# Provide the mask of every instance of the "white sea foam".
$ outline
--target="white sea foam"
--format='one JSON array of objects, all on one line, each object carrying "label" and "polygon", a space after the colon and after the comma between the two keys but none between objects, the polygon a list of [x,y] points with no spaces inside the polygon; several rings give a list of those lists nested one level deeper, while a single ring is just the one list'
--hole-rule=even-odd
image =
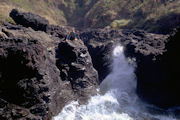
[{"label": "white sea foam", "polygon": [[125,57],[123,52],[123,48],[121,45],[117,45],[119,46],[116,46],[112,53],[114,58],[113,60],[112,67],[112,71],[103,81],[100,86],[100,93],[97,95],[92,97],[89,101],[87,105],[79,105],[78,102],[74,101],[64,107],[62,111],[57,116],[52,119],[55,120],[177,120],[170,116],[154,115],[152,115],[147,112],[146,106],[137,96],[135,92],[136,84],[136,78],[134,72],[135,66],[134,60],[130,60]]},{"label": "white sea foam", "polygon": [[89,101],[87,105],[79,105],[78,102],[73,102],[64,107],[64,108],[60,114],[58,116],[54,117],[54,120],[133,120],[132,118],[127,115],[129,114],[124,113],[121,111],[120,110],[119,104],[117,100],[118,99],[115,99],[111,92],[107,92],[107,93],[103,95],[99,95],[92,97]]}]

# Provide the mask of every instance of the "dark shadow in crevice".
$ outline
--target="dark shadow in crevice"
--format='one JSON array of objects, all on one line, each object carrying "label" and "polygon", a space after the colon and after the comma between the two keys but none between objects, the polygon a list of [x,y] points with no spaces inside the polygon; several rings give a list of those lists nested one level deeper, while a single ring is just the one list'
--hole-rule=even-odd
[{"label": "dark shadow in crevice", "polygon": [[4,57],[0,56],[0,98],[1,98],[11,103],[21,106],[25,107],[29,107],[39,102],[34,96],[34,95],[36,92],[35,88],[32,85],[35,80],[40,79],[41,79],[41,77],[38,73],[37,75],[37,70],[34,69],[26,65],[29,61],[25,58],[23,56],[21,52],[22,51],[9,51],[7,57]]}]

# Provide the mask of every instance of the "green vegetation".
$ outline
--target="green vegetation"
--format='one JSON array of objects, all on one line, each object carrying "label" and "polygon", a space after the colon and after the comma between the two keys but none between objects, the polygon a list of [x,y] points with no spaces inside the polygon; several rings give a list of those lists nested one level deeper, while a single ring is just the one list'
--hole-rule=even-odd
[{"label": "green vegetation", "polygon": [[[51,24],[66,25],[77,26],[83,28],[89,28],[87,27],[96,28],[103,28],[109,26],[113,28],[137,28],[144,29],[148,31],[152,32],[159,27],[158,22],[165,16],[180,15],[180,0],[0,0],[0,24],[3,21],[12,21],[8,15],[12,8],[17,8],[21,10],[26,12],[28,11],[42,16],[49,20]],[[169,21],[171,19],[168,17]]]},{"label": "green vegetation", "polygon": [[115,20],[109,25],[113,28],[121,28],[127,26],[128,24],[131,20],[127,19],[121,19],[119,20]]},{"label": "green vegetation", "polygon": [[[169,32],[165,30],[165,32],[161,30],[167,29],[171,29],[180,25],[180,19],[179,21],[180,15],[180,1],[178,0],[99,0],[88,12],[85,17],[84,22],[87,23],[83,26],[96,28],[99,27],[103,28],[104,27],[109,26],[113,28],[130,28],[128,29],[137,28],[146,30],[149,32],[163,33],[164,34]],[[163,26],[167,26],[166,28]],[[176,19],[178,20],[173,20]]]},{"label": "green vegetation", "polygon": [[46,0],[14,0],[0,0],[0,18],[0,23],[2,23],[4,21],[11,21],[12,23],[12,19],[9,18],[9,12],[14,8],[16,8],[20,10],[20,11],[29,12],[30,12],[41,15],[42,16],[49,20],[50,23],[53,24],[66,25],[66,20],[62,11],[58,9],[58,7],[54,5],[55,1],[55,0],[50,1],[50,2]]}]

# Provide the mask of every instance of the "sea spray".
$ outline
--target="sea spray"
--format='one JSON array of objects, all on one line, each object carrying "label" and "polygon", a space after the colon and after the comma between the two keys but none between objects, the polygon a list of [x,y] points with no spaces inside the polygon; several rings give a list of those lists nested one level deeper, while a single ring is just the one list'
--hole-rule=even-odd
[{"label": "sea spray", "polygon": [[136,82],[135,78],[134,69],[135,63],[131,62],[132,63],[128,62],[128,61],[125,56],[123,51],[123,47],[119,45],[120,46],[115,47],[115,49],[113,51],[113,56],[112,71],[103,81],[100,86],[101,93],[102,92],[106,92],[113,89],[118,89],[122,91],[130,92],[134,93],[135,91],[136,86]]},{"label": "sea spray", "polygon": [[134,60],[126,58],[124,54],[123,48],[120,44],[114,48],[112,55],[113,56],[112,71],[103,81],[100,86],[99,94],[95,96],[92,97],[86,105],[79,105],[77,101],[74,101],[64,107],[62,111],[57,116],[52,119],[55,120],[177,120],[172,117],[170,116],[155,115],[152,115],[148,112],[146,108],[146,104],[141,101],[137,96],[135,92],[136,86],[136,78],[134,72],[135,67],[136,65],[134,61]]},{"label": "sea spray", "polygon": [[113,94],[109,92],[104,95],[99,95],[95,96],[90,99],[88,104],[86,105],[79,105],[78,102],[73,102],[68,105],[64,107],[62,111],[58,116],[54,117],[54,120],[133,120],[132,118],[127,115],[129,114],[123,113],[118,113],[120,112],[119,105],[118,101],[111,95]]}]

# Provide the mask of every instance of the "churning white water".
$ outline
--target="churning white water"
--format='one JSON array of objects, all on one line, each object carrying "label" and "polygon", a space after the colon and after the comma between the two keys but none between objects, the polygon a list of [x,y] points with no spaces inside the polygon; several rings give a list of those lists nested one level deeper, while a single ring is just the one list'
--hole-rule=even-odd
[{"label": "churning white water", "polygon": [[112,71],[101,84],[99,90],[99,94],[95,96],[92,97],[86,105],[79,105],[78,102],[74,101],[64,107],[62,111],[57,116],[52,119],[54,120],[175,120],[173,117],[169,116],[157,115],[153,115],[148,112],[146,108],[147,106],[141,101],[140,101],[135,92],[136,84],[136,78],[134,73],[134,69],[136,66],[134,60],[126,58],[123,51],[123,46],[119,45],[114,48],[113,53],[112,53],[114,58],[113,60],[112,67]]}]

